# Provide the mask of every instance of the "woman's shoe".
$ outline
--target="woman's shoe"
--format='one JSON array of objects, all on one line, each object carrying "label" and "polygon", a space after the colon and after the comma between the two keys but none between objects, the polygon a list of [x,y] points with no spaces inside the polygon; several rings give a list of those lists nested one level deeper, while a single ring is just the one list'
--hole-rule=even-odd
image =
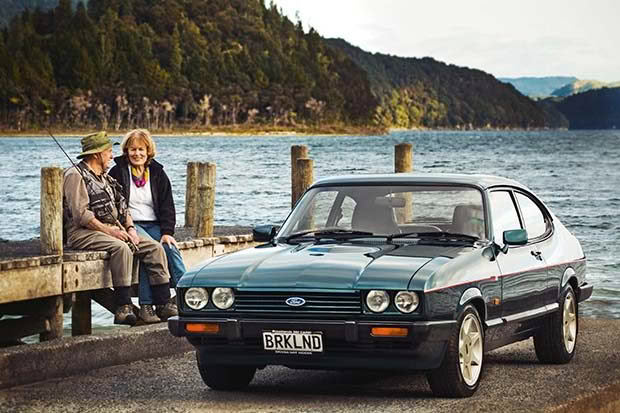
[{"label": "woman's shoe", "polygon": [[162,321],[166,321],[170,317],[178,315],[178,310],[176,304],[172,303],[169,301],[165,304],[155,306],[155,311],[157,315]]},{"label": "woman's shoe", "polygon": [[157,323],[162,321],[156,314],[154,308],[153,310],[153,305],[149,304],[140,305],[139,317],[145,324]]}]

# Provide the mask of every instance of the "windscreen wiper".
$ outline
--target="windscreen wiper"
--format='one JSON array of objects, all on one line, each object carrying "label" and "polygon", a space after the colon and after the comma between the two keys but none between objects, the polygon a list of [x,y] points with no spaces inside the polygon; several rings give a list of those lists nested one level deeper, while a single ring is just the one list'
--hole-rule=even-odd
[{"label": "windscreen wiper", "polygon": [[375,235],[371,232],[352,230],[348,229],[336,228],[325,228],[320,230],[316,229],[310,230],[294,233],[284,238],[284,241],[288,243],[291,239],[299,238],[311,235],[316,239],[327,238],[327,237],[343,239],[341,238],[350,238],[367,236],[371,236]]},{"label": "windscreen wiper", "polygon": [[480,238],[475,236],[459,233],[434,231],[432,232],[420,232],[398,233],[392,234],[387,237],[387,241],[390,242],[394,239],[401,238],[407,238],[411,237],[425,239],[435,239],[449,241],[469,241],[474,242],[479,240]]}]

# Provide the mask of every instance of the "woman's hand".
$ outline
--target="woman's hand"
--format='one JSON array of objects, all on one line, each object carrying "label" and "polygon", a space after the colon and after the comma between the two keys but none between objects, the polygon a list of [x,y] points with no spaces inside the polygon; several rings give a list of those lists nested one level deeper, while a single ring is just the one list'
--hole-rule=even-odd
[{"label": "woman's hand", "polygon": [[177,242],[173,236],[166,234],[162,236],[160,241],[162,244],[167,243],[169,247],[170,246],[173,245],[178,248]]}]

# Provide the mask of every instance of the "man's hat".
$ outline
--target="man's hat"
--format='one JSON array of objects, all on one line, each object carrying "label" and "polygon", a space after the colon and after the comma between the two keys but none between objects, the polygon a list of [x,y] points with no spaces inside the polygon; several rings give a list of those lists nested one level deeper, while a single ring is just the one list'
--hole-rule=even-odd
[{"label": "man's hat", "polygon": [[90,134],[86,136],[81,139],[82,151],[77,157],[79,160],[87,155],[94,154],[101,152],[108,149],[114,145],[118,145],[118,142],[112,142],[107,135],[107,132],[101,131],[96,133]]}]

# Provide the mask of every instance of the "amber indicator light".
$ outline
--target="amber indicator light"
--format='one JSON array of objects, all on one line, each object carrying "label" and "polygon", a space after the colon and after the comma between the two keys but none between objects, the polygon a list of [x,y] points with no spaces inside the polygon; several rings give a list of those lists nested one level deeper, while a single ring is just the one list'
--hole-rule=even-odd
[{"label": "amber indicator light", "polygon": [[219,324],[213,323],[187,323],[185,326],[186,331],[194,333],[218,333],[220,328]]},{"label": "amber indicator light", "polygon": [[406,337],[408,334],[408,328],[384,327],[373,327],[371,330],[371,336],[388,337]]}]

